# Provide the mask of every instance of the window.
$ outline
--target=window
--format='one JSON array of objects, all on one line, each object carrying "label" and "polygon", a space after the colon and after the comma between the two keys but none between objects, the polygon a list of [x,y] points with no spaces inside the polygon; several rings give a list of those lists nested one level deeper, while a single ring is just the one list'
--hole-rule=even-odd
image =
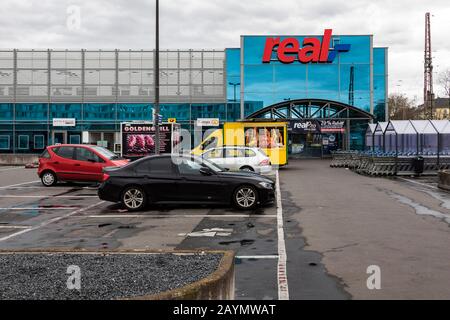
[{"label": "window", "polygon": [[76,148],[76,159],[80,161],[94,161],[98,163],[104,162],[100,157],[93,152],[89,150],[86,148],[78,147],[80,148]]},{"label": "window", "polygon": [[223,156],[223,149],[212,149],[204,154],[204,157],[207,159],[213,159],[222,158]]},{"label": "window", "polygon": [[230,149],[226,149],[226,158],[244,157],[244,154],[243,149],[229,148]]},{"label": "window", "polygon": [[74,159],[74,147],[60,147],[52,150],[57,154],[57,155],[63,158],[70,159]]},{"label": "window", "polygon": [[41,158],[50,159],[50,155],[47,149],[38,157]]},{"label": "window", "polygon": [[35,135],[34,138],[34,149],[44,149],[45,145],[44,135]]},{"label": "window", "polygon": [[9,150],[10,148],[10,137],[7,135],[1,135],[0,138],[0,150]]},{"label": "window", "polygon": [[255,157],[256,155],[256,154],[253,150],[249,149],[244,149],[245,157]]},{"label": "window", "polygon": [[202,166],[201,164],[192,160],[188,159],[183,159],[178,165],[179,173],[182,175],[201,175],[200,171],[199,171]]},{"label": "window", "polygon": [[72,144],[80,144],[80,135],[70,135],[69,138],[69,143]]},{"label": "window", "polygon": [[173,173],[173,171],[172,162],[170,157],[163,157],[161,158],[151,159],[138,164],[135,171],[143,173],[162,174],[169,175]]},{"label": "window", "polygon": [[29,136],[27,135],[19,135],[18,138],[18,149],[22,150],[26,150],[29,149]]}]

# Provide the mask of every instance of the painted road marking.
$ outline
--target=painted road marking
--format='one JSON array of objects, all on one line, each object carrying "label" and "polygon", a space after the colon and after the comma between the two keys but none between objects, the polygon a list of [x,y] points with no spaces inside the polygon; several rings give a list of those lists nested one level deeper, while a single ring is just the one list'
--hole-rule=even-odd
[{"label": "painted road marking", "polygon": [[92,218],[112,218],[112,219],[116,218],[120,219],[121,218],[271,218],[273,219],[278,217],[275,215],[160,215],[162,214],[154,215],[147,214],[145,215],[135,215],[129,214],[131,215],[90,215],[85,217]]},{"label": "painted road marking", "polygon": [[198,231],[189,233],[182,233],[178,234],[178,236],[187,237],[204,237],[225,236],[229,236],[233,233],[233,229],[213,228],[209,229],[203,229],[202,231]]},{"label": "painted road marking", "polygon": [[12,210],[16,211],[25,210],[72,210],[75,208],[73,207],[2,207],[4,208],[0,208],[0,210]]},{"label": "painted road marking", "polygon": [[0,242],[5,241],[12,238],[28,232],[36,230],[46,226],[50,224],[67,218],[73,215],[84,212],[95,207],[104,203],[106,201],[101,201],[97,203],[84,208],[81,208],[71,212],[65,215],[48,220],[34,227],[27,229],[22,230],[7,236],[0,238]]},{"label": "painted road marking", "polygon": [[30,226],[21,226],[5,225],[0,225],[0,229],[27,229],[32,227]]},{"label": "painted road marking", "polygon": [[1,186],[0,189],[6,189],[12,187],[20,186],[24,185],[29,184],[40,182],[40,180],[36,180],[34,181],[33,181],[21,183],[5,186]]},{"label": "painted road marking", "polygon": [[441,190],[439,188],[434,186],[419,182],[412,180],[407,179],[399,177],[397,177],[397,179],[408,182],[422,186],[433,189],[437,190]]},{"label": "painted road marking", "polygon": [[0,195],[0,198],[98,198],[98,196],[96,195],[88,195],[84,196],[76,195],[71,196],[67,195]]},{"label": "painted road marking", "polygon": [[277,169],[276,174],[276,181],[277,213],[277,222],[278,244],[278,266],[277,270],[278,286],[278,296],[279,300],[289,300],[289,294],[287,274],[287,266],[286,268],[287,257],[284,234],[284,228],[282,208],[281,195],[279,176],[279,172]]},{"label": "painted road marking", "polygon": [[235,256],[235,258],[240,259],[277,259],[280,257],[277,255],[262,255],[260,256],[256,255],[254,256]]},{"label": "painted road marking", "polygon": [[0,172],[9,171],[11,170],[24,169],[24,167],[9,167],[11,168],[6,168],[0,169]]}]

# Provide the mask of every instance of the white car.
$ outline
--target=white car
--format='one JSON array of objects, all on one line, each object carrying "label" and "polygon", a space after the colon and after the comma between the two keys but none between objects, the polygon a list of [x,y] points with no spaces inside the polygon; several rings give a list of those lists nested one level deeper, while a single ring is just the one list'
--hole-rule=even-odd
[{"label": "white car", "polygon": [[234,171],[243,170],[256,172],[262,174],[270,173],[272,170],[270,159],[261,149],[252,147],[223,146],[221,147],[209,149],[202,154],[202,157],[224,168]]}]

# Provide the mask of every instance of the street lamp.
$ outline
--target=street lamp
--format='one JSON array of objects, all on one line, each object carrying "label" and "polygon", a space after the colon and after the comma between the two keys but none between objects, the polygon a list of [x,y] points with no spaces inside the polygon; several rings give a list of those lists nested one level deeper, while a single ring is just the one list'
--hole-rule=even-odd
[{"label": "street lamp", "polygon": [[156,2],[155,15],[156,24],[155,33],[155,51],[154,70],[155,68],[154,76],[155,96],[154,107],[155,111],[154,114],[155,136],[155,153],[158,155],[160,152],[160,131],[159,125],[160,101],[160,93],[159,70],[159,0],[155,0]]},{"label": "street lamp", "polygon": [[234,88],[234,100],[232,101],[236,102],[237,100],[236,91],[236,87],[240,85],[240,83],[239,82],[233,83],[234,82],[229,82],[229,85],[232,85]]}]

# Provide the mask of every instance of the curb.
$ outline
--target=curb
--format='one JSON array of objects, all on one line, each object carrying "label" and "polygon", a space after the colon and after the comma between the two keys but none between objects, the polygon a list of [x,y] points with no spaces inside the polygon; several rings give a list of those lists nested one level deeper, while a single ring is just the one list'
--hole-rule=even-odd
[{"label": "curb", "polygon": [[82,249],[76,250],[69,248],[60,248],[56,249],[42,249],[20,250],[0,250],[0,254],[50,254],[55,253],[78,254],[159,254],[191,255],[196,254],[222,254],[223,256],[217,269],[207,277],[195,282],[182,287],[152,295],[140,296],[136,296],[117,299],[120,300],[234,300],[235,294],[234,251],[204,250],[175,250],[151,250],[129,249],[107,250],[95,250]]},{"label": "curb", "polygon": [[444,190],[449,191],[450,191],[450,171],[440,171],[438,174],[438,187]]}]

